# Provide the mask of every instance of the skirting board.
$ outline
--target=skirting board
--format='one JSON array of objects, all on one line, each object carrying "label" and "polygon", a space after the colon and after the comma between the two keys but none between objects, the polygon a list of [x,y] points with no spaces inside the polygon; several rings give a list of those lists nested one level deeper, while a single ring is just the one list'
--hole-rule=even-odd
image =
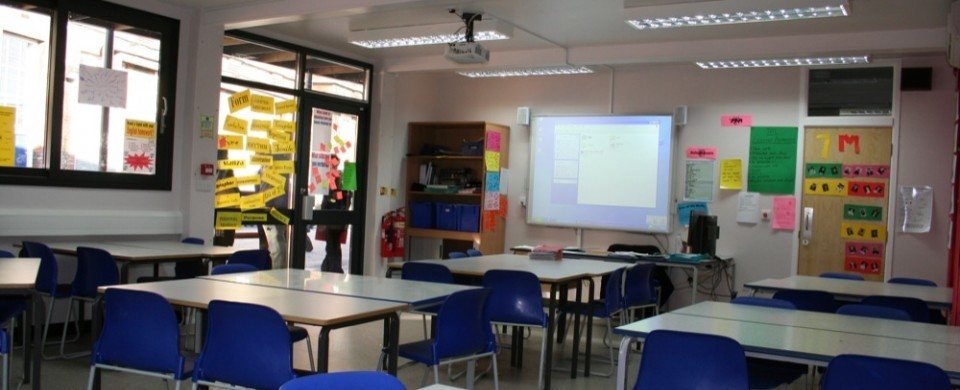
[{"label": "skirting board", "polygon": [[183,228],[183,217],[179,211],[153,211],[133,210],[129,211],[109,210],[88,210],[0,209],[0,236],[63,236],[82,235],[86,236],[101,235],[180,234]]}]

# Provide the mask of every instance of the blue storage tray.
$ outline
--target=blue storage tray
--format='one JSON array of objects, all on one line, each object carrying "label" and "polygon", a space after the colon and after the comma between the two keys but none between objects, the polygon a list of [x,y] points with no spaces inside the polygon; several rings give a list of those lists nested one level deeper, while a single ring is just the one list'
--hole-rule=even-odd
[{"label": "blue storage tray", "polygon": [[480,205],[468,205],[464,204],[459,206],[460,212],[458,230],[468,232],[478,232],[480,229]]},{"label": "blue storage tray", "polygon": [[437,203],[435,210],[435,229],[455,231],[458,230],[460,215],[460,205],[444,203]]},{"label": "blue storage tray", "polygon": [[410,226],[416,228],[425,228],[430,229],[434,227],[434,202],[410,202]]}]

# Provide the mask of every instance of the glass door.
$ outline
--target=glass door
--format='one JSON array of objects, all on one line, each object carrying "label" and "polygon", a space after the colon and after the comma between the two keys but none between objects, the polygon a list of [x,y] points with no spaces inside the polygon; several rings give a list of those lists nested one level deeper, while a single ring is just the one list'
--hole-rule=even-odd
[{"label": "glass door", "polygon": [[367,138],[369,125],[362,104],[353,105],[318,96],[303,98],[300,110],[300,117],[303,124],[298,145],[301,157],[297,163],[297,220],[294,224],[293,257],[292,267],[334,272],[362,274],[363,260],[365,193],[363,186],[366,180]]}]

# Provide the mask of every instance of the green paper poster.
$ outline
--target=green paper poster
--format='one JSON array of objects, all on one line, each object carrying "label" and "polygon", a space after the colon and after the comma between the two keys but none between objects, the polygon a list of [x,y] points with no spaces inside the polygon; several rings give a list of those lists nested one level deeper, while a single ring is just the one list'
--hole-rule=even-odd
[{"label": "green paper poster", "polygon": [[750,150],[748,172],[748,191],[754,192],[778,194],[793,194],[795,187],[796,154],[798,131],[798,127],[751,127]]},{"label": "green paper poster", "polygon": [[351,162],[347,161],[349,162],[345,162],[344,169],[342,177],[342,189],[346,191],[357,191],[356,162]]}]

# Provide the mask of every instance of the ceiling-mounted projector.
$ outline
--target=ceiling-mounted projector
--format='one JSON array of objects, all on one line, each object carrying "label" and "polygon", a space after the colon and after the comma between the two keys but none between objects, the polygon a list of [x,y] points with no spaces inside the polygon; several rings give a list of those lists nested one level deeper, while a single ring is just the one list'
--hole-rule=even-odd
[{"label": "ceiling-mounted projector", "polygon": [[489,61],[489,50],[478,43],[474,42],[456,42],[448,44],[448,45],[445,51],[445,58],[453,62],[464,64],[481,64]]}]

